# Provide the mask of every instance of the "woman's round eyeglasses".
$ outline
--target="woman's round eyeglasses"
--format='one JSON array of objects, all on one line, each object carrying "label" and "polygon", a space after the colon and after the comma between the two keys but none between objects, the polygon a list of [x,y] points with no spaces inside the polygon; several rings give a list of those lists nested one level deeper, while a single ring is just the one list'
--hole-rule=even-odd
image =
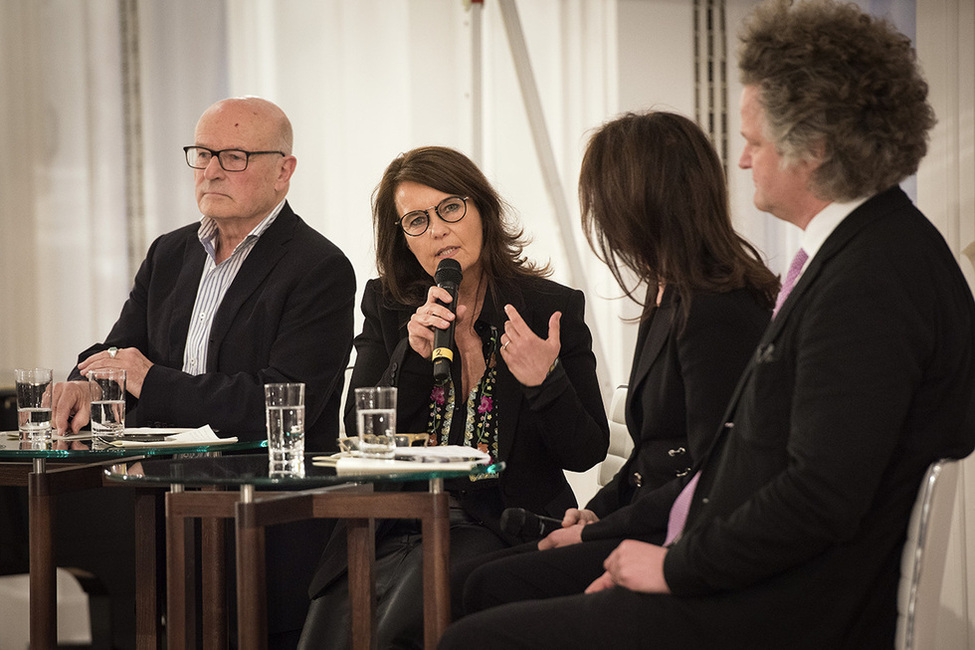
[{"label": "woman's round eyeglasses", "polygon": [[461,220],[466,214],[468,197],[452,196],[446,198],[436,205],[422,210],[416,210],[406,213],[397,221],[407,235],[416,237],[425,233],[429,226],[431,217],[430,210],[434,211],[441,220],[448,223],[455,223]]}]

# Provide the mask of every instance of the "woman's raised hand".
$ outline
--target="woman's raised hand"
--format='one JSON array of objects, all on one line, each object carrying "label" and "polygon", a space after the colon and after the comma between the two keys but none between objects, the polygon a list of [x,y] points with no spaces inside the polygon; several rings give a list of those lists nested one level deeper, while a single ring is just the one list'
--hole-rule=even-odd
[{"label": "woman's raised hand", "polygon": [[547,338],[543,339],[535,334],[513,306],[509,304],[504,309],[509,318],[504,327],[505,331],[501,338],[501,354],[509,369],[516,379],[525,386],[538,386],[544,381],[558,356],[560,351],[560,326],[561,312],[556,311],[550,316]]}]

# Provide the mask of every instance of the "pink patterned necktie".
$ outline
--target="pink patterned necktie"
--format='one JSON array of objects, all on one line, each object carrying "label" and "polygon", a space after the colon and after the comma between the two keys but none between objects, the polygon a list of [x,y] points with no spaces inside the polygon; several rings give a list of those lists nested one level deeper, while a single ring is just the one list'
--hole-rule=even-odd
[{"label": "pink patterned necktie", "polygon": [[774,318],[791,291],[805,263],[809,259],[807,254],[801,247],[796,254],[787,272],[786,278],[777,298],[772,317]]},{"label": "pink patterned necktie", "polygon": [[700,471],[698,471],[686,485],[676,498],[670,511],[666,538],[663,546],[670,546],[682,532],[685,525],[694,491],[700,477]]}]

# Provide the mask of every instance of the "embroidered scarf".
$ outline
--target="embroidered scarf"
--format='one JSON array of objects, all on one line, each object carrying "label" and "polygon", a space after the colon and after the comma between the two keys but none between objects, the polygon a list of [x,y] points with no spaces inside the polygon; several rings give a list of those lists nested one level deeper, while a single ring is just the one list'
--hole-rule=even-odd
[{"label": "embroidered scarf", "polygon": [[[497,373],[497,359],[500,337],[500,331],[495,327],[491,325],[483,344],[486,366],[485,371],[478,383],[472,387],[466,401],[466,415],[463,440],[452,443],[473,447],[490,454],[493,459],[498,459],[498,439],[496,427],[496,406],[493,396]],[[450,436],[457,396],[453,374],[445,384],[432,387],[428,428],[430,435],[429,446],[451,444]]]}]

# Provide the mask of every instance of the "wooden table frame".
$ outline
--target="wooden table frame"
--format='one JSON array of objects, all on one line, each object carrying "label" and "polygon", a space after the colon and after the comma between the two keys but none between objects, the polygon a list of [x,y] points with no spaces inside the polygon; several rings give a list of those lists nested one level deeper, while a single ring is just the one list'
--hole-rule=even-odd
[{"label": "wooden table frame", "polygon": [[[28,486],[29,537],[30,644],[32,648],[55,648],[57,644],[57,596],[54,530],[56,498],[60,494],[118,484],[104,480],[104,467],[121,462],[119,458],[90,462],[57,462],[50,468],[45,458],[31,458],[32,462],[6,461],[0,463],[0,486]],[[159,488],[141,489],[136,489],[135,504],[136,575],[140,577],[136,584],[136,625],[137,647],[155,649],[161,637],[161,621],[158,613],[162,592],[161,576],[157,569],[159,563],[156,533],[162,510],[162,492]],[[125,462],[139,460],[138,456],[124,457]]]},{"label": "wooden table frame", "polygon": [[[447,493],[443,491],[442,479],[431,479],[428,492],[373,492],[370,485],[347,485],[296,492],[256,493],[252,485],[241,486],[239,492],[187,491],[175,485],[166,496],[168,642],[171,649],[195,647],[195,599],[185,597],[192,586],[194,563],[186,519],[200,518],[219,528],[224,517],[236,519],[237,563],[238,643],[242,650],[267,648],[265,545],[266,526],[316,518],[344,518],[348,529],[349,589],[352,648],[365,650],[375,647],[375,518],[420,519],[422,523],[424,624],[425,648],[435,648],[450,620],[449,575],[449,525]],[[207,604],[218,601],[214,597],[225,581],[223,565],[223,546],[207,551],[204,538],[203,579]],[[225,608],[206,609],[203,614],[204,647],[227,647]]]}]

